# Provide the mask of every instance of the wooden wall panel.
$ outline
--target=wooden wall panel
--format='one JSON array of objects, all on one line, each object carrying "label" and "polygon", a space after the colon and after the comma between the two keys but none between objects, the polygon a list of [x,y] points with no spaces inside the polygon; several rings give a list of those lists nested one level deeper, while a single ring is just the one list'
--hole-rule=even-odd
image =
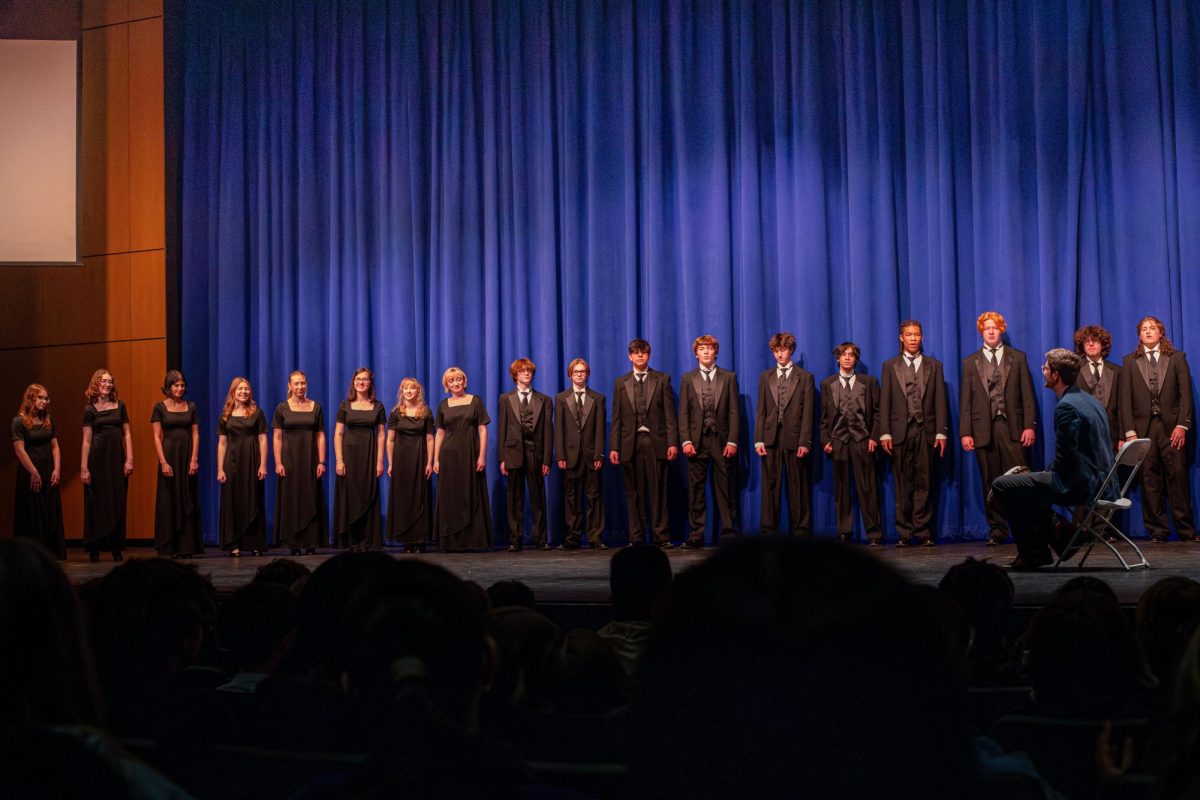
[{"label": "wooden wall panel", "polygon": [[82,51],[81,200],[82,211],[81,250],[84,256],[128,251],[130,223],[129,187],[129,41],[127,25],[84,31]]},{"label": "wooden wall panel", "polygon": [[130,253],[130,339],[161,338],[166,336],[165,283],[165,250]]},{"label": "wooden wall panel", "polygon": [[43,290],[46,301],[42,315],[43,330],[42,337],[44,343],[58,345],[129,339],[131,294],[129,253],[85,258],[82,267],[43,270]]},{"label": "wooden wall panel", "polygon": [[161,387],[165,372],[164,366],[166,357],[165,339],[130,342],[131,364],[130,390],[126,400],[131,418],[135,458],[135,472],[130,484],[130,497],[131,509],[137,509],[136,519],[131,514],[129,536],[140,538],[154,538],[153,519],[158,462],[150,421],[153,406],[162,399]]},{"label": "wooden wall panel", "polygon": [[130,20],[134,20],[143,19],[151,17],[161,17],[163,14],[163,0],[128,0],[129,11],[128,14]]},{"label": "wooden wall panel", "polygon": [[85,29],[117,24],[128,21],[130,17],[130,0],[83,0],[82,17],[82,25]]},{"label": "wooden wall panel", "polygon": [[42,273],[44,269],[66,269],[62,268],[15,267],[0,267],[0,274],[5,300],[0,318],[0,349],[30,347],[43,345],[41,316],[42,300]]},{"label": "wooden wall panel", "polygon": [[134,251],[165,247],[165,200],[163,58],[163,26],[160,17],[129,23],[129,65],[130,249]]}]

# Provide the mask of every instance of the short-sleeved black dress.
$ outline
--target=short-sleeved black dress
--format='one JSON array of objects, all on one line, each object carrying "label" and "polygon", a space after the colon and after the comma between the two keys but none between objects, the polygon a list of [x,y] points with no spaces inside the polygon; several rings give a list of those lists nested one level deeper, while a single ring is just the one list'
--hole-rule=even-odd
[{"label": "short-sleeved black dress", "polygon": [[108,550],[117,553],[124,549],[126,536],[127,478],[124,473],[125,454],[124,445],[124,425],[129,422],[124,402],[118,399],[116,408],[98,411],[92,403],[85,407],[83,426],[91,428],[92,434],[87,466],[91,477],[90,483],[84,487],[84,547],[93,553]]},{"label": "short-sleeved black dress", "polygon": [[388,428],[395,432],[392,459],[386,537],[389,542],[411,545],[423,545],[429,540],[431,519],[431,481],[425,476],[425,468],[429,458],[427,439],[434,431],[433,415],[428,413],[422,417],[403,416],[398,409],[392,412],[388,421]]},{"label": "short-sleeved black dress", "polygon": [[256,405],[253,412],[246,416],[232,416],[218,423],[218,434],[227,438],[223,469],[226,479],[220,490],[219,524],[220,528],[220,546],[225,550],[267,550],[264,492],[265,481],[258,479],[260,460],[259,436],[266,433],[265,418],[261,408]]},{"label": "short-sleeved black dress", "polygon": [[41,489],[35,493],[31,487],[31,476],[19,463],[17,469],[13,532],[15,536],[29,538],[39,542],[52,554],[61,560],[66,559],[64,526],[59,486],[51,486],[51,476],[54,468],[53,443],[56,436],[52,422],[48,417],[43,427],[26,428],[22,416],[13,418],[11,436],[13,442],[22,441],[27,455],[37,470],[41,480]]},{"label": "short-sleeved black dress", "polygon": [[320,547],[328,542],[328,526],[323,481],[315,476],[318,460],[317,434],[324,431],[325,423],[322,407],[314,401],[312,411],[293,411],[285,400],[275,408],[272,427],[282,430],[281,458],[286,475],[278,479],[275,516],[276,544],[294,549]]},{"label": "short-sleeved black dress", "polygon": [[345,474],[335,478],[334,537],[336,546],[376,549],[382,547],[379,479],[376,474],[376,465],[379,454],[376,428],[386,423],[385,408],[377,399],[369,410],[353,410],[351,401],[345,399],[339,406],[336,420],[343,424],[342,451]]},{"label": "short-sleeved black dress", "polygon": [[491,547],[492,531],[485,472],[476,472],[475,466],[479,453],[478,425],[489,425],[490,419],[480,398],[474,395],[469,403],[452,407],[446,398],[437,406],[436,425],[445,432],[439,456],[439,475],[434,527],[435,537],[445,550],[461,550]]},{"label": "short-sleeved black dress", "polygon": [[157,471],[155,514],[155,546],[160,556],[189,556],[203,553],[204,547],[201,525],[201,513],[198,498],[199,475],[188,475],[189,465],[192,458],[192,427],[198,424],[197,406],[188,400],[185,411],[169,411],[161,400],[153,407],[151,421],[161,425],[163,455],[174,475],[164,476],[160,467]]}]

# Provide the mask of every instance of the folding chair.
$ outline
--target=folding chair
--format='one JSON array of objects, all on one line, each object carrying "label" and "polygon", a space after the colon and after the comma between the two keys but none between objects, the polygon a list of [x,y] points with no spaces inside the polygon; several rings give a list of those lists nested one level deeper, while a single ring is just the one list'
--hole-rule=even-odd
[{"label": "folding chair", "polygon": [[[1113,553],[1126,571],[1139,567],[1149,568],[1149,563],[1140,549],[1111,519],[1115,512],[1128,510],[1132,505],[1127,496],[1150,446],[1150,439],[1143,438],[1125,442],[1117,453],[1112,467],[1093,498],[1087,506],[1081,507],[1083,517],[1068,545],[1061,552],[1054,566],[1058,568],[1064,560],[1074,555],[1078,548],[1083,546],[1083,536],[1088,539],[1087,547],[1079,564],[1081,568],[1096,544],[1102,544]],[[1124,557],[1113,542],[1122,542],[1136,553],[1137,560],[1132,563]],[[1110,489],[1116,492],[1116,500],[1103,499]]]}]

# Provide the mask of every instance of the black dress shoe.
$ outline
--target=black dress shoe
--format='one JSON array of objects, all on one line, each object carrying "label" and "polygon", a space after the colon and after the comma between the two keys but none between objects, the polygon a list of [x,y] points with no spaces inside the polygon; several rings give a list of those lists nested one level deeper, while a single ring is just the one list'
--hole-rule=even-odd
[{"label": "black dress shoe", "polygon": [[548,543],[541,543],[537,545],[536,549],[540,551],[549,551],[553,549]]},{"label": "black dress shoe", "polygon": [[868,547],[882,547],[882,541],[878,539],[870,539],[868,542]]},{"label": "black dress shoe", "polygon": [[89,552],[89,563],[100,563],[100,556],[99,552]]},{"label": "black dress shoe", "polygon": [[845,544],[852,544],[852,534],[838,534],[836,538],[838,542]]},{"label": "black dress shoe", "polygon": [[994,535],[989,537],[987,541],[987,546],[991,547],[1003,545],[1007,541],[1007,536]]},{"label": "black dress shoe", "polygon": [[293,546],[290,550],[290,556],[301,556],[301,549]]},{"label": "black dress shoe", "polygon": [[671,549],[675,548],[675,544],[669,541],[663,541],[656,545],[662,549]]},{"label": "black dress shoe", "polygon": [[921,542],[921,546],[928,548],[936,546],[936,542],[932,537],[928,537]]},{"label": "black dress shoe", "polygon": [[305,555],[316,555],[318,550],[314,547],[310,547],[305,550]]},{"label": "black dress shoe", "polygon": [[681,546],[688,549],[702,549],[704,546],[704,542],[700,540],[689,539],[683,542]]},{"label": "black dress shoe", "polygon": [[896,543],[895,547],[905,548],[909,547],[913,545],[913,541],[911,539],[907,539],[901,538]]},{"label": "black dress shoe", "polygon": [[1029,557],[1018,555],[1006,568],[1011,571],[1035,571],[1042,567],[1050,565],[1055,561],[1048,553],[1042,555]]},{"label": "black dress shoe", "polygon": [[123,556],[120,551],[112,551],[112,562],[123,562]]},{"label": "black dress shoe", "polygon": [[522,546],[518,544],[510,544],[507,548],[507,552],[514,553],[522,551]]},{"label": "black dress shoe", "polygon": [[592,549],[607,550],[608,546],[603,542],[599,542],[592,545]]},{"label": "black dress shoe", "polygon": [[575,544],[567,543],[563,543],[559,545],[554,549],[568,551],[577,551],[581,549],[579,544]]},{"label": "black dress shoe", "polygon": [[1152,543],[1167,543],[1167,537],[1163,535],[1154,535],[1149,538]]}]

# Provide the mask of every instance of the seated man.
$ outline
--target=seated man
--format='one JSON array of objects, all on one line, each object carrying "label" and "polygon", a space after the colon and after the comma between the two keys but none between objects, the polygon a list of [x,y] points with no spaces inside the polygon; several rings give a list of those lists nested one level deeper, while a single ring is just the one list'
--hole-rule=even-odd
[{"label": "seated man", "polygon": [[[996,497],[1004,507],[1018,550],[1018,556],[1009,567],[1014,570],[1031,570],[1053,563],[1049,545],[1053,531],[1052,504],[1077,505],[1091,501],[1113,464],[1107,412],[1101,403],[1075,385],[1084,359],[1063,347],[1048,351],[1042,371],[1046,387],[1054,390],[1059,399],[1054,411],[1055,456],[1047,471],[1003,475],[991,484]],[[1067,542],[1055,543],[1060,552]]]}]

